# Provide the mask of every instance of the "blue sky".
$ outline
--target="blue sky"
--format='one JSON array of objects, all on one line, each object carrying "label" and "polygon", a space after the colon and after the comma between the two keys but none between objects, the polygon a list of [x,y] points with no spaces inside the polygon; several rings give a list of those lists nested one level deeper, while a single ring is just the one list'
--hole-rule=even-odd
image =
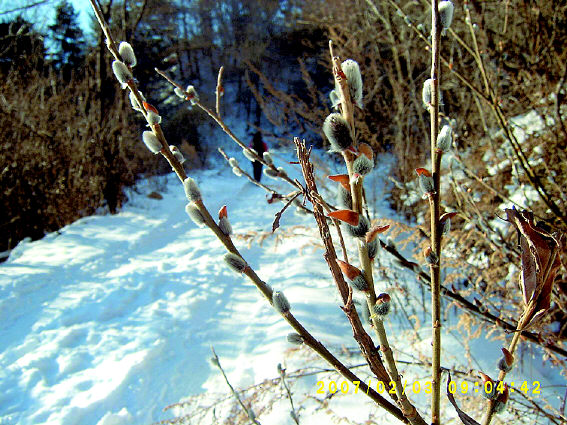
[{"label": "blue sky", "polygon": [[[51,0],[47,3],[27,10],[22,13],[24,17],[35,24],[37,30],[41,32],[46,32],[48,26],[53,22],[54,18],[55,7],[59,4],[60,0]],[[93,14],[89,0],[69,0],[73,5],[75,10],[79,12],[80,25],[86,33],[89,29],[89,25],[90,19]],[[20,6],[25,6],[37,2],[37,0],[0,0],[0,13],[8,10],[12,10]],[[0,15],[0,20],[7,20],[21,13],[16,12],[12,14]]]}]

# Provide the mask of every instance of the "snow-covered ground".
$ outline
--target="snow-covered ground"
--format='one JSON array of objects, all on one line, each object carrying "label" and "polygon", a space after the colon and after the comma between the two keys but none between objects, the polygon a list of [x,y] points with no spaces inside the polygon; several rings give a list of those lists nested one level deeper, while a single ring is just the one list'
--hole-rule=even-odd
[{"label": "snow-covered ground", "polygon": [[[292,353],[285,337],[290,330],[251,284],[227,268],[222,260],[224,249],[209,231],[196,227],[184,212],[186,201],[181,184],[171,175],[153,182],[141,182],[120,214],[86,217],[36,242],[21,243],[0,267],[0,424],[70,424],[101,425],[146,424],[173,417],[161,409],[188,397],[202,395],[204,401],[229,392],[218,370],[208,361],[213,345],[233,385],[242,388],[278,376],[277,363],[285,364],[289,371],[310,366],[306,347]],[[200,185],[206,205],[213,213],[226,203],[235,234],[235,242],[250,265],[274,288],[285,292],[295,314],[318,339],[329,345],[348,365],[360,360],[347,357],[341,347],[354,347],[348,323],[338,305],[338,299],[316,238],[317,234],[313,218],[294,214],[292,208],[285,214],[276,235],[269,235],[273,218],[283,205],[267,203],[264,191],[224,169],[191,172]],[[335,395],[324,410],[311,397],[326,398],[316,393],[321,375],[294,380],[291,384],[302,424],[329,423],[334,412],[361,423],[370,416],[388,418],[381,423],[396,424],[359,394]],[[413,360],[429,350],[429,326],[412,330],[399,313],[386,322],[399,358]],[[378,282],[379,288],[399,294],[396,312],[418,300],[419,286],[411,275],[400,271]],[[543,385],[564,385],[542,390],[561,397],[566,382],[551,368],[528,357],[517,373],[520,380],[541,380]],[[263,425],[291,424],[289,401],[281,397],[281,388],[277,387],[278,397],[263,394],[258,403],[277,397],[272,409],[255,408]],[[483,339],[471,344],[479,367],[492,372],[501,344]],[[377,199],[375,217],[396,217],[386,204],[386,183],[378,179],[367,188],[373,199]],[[464,350],[457,337],[449,332],[443,340],[449,354],[443,359],[446,366],[460,366],[465,360]],[[220,422],[213,422],[212,411],[202,423],[223,423],[222,417],[236,403],[231,397],[214,412]],[[407,369],[403,376],[411,383],[428,378],[421,369]],[[292,152],[279,153],[275,161],[292,160]],[[160,201],[146,196],[157,188],[164,197]],[[428,405],[424,394],[411,396],[419,404]],[[392,260],[384,255],[380,265],[392,269]],[[411,290],[409,295],[400,291],[400,281]],[[455,417],[452,408],[446,407],[446,416]],[[386,168],[374,174],[387,176]],[[381,161],[382,167],[387,168],[391,161]],[[183,414],[183,409],[174,409],[173,414]],[[290,189],[278,184],[284,194]],[[406,345],[409,340],[416,341],[413,347]]]}]

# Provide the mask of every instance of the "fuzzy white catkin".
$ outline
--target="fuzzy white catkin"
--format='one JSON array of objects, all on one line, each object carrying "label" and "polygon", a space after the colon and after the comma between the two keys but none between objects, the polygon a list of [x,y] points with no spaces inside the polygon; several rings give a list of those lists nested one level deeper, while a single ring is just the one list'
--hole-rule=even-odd
[{"label": "fuzzy white catkin", "polygon": [[156,125],[161,123],[161,116],[156,113],[152,111],[147,111],[147,120],[150,125]]},{"label": "fuzzy white catkin", "polygon": [[189,177],[188,177],[184,180],[183,184],[186,196],[189,201],[193,201],[194,202],[202,199],[201,193],[199,188],[197,184],[193,178]]},{"label": "fuzzy white catkin", "polygon": [[239,168],[235,167],[234,168],[233,166],[232,171],[237,177],[241,177],[242,175],[242,173]]},{"label": "fuzzy white catkin", "polygon": [[287,341],[292,344],[297,345],[302,345],[304,341],[303,337],[297,333],[289,333],[287,336]]},{"label": "fuzzy white catkin", "polygon": [[290,310],[290,306],[289,302],[283,293],[284,292],[278,291],[274,291],[272,296],[272,300],[274,308],[280,313],[285,313],[289,311]]},{"label": "fuzzy white catkin", "polygon": [[187,85],[186,92],[187,96],[190,100],[192,104],[194,104],[199,101],[199,97],[197,92],[194,86],[190,85],[188,87]]},{"label": "fuzzy white catkin", "polygon": [[373,161],[369,159],[366,155],[362,154],[354,161],[353,166],[353,171],[356,173],[363,175],[369,174],[372,170],[374,166],[374,165]]},{"label": "fuzzy white catkin", "polygon": [[170,145],[170,150],[175,159],[181,164],[183,164],[186,160],[183,155],[181,151],[175,146],[174,145]]},{"label": "fuzzy white catkin", "polygon": [[136,66],[137,62],[132,46],[127,42],[122,42],[120,43],[119,48],[119,53],[125,64],[131,67],[132,67]]},{"label": "fuzzy white catkin", "polygon": [[361,110],[363,106],[362,101],[363,97],[363,93],[362,78],[359,65],[356,61],[349,59],[344,61],[341,65],[343,71],[347,78],[347,82],[349,89],[351,99]]},{"label": "fuzzy white catkin", "polygon": [[114,62],[113,60],[112,66],[113,72],[118,81],[123,85],[124,85],[133,78],[131,73],[128,68],[123,62],[115,60]]},{"label": "fuzzy white catkin", "polygon": [[247,267],[247,265],[246,261],[236,254],[232,253],[228,253],[224,255],[224,260],[229,267],[233,270],[237,272],[241,273],[245,271]]},{"label": "fuzzy white catkin", "polygon": [[237,167],[238,165],[238,164],[237,160],[233,157],[230,157],[228,161],[231,166],[233,167]]},{"label": "fuzzy white catkin", "polygon": [[[130,91],[129,95],[129,99],[132,107],[135,111],[143,112],[143,108],[142,105],[140,105],[135,95],[134,96],[134,92]],[[145,100],[144,96],[140,94],[140,95],[143,101],[145,101]]]},{"label": "fuzzy white catkin", "polygon": [[452,1],[440,1],[438,7],[440,19],[442,26],[445,30],[449,28],[452,22],[453,18],[454,7]]},{"label": "fuzzy white catkin", "polygon": [[340,98],[336,90],[332,90],[329,95],[331,101],[332,107],[332,108],[336,108],[340,103]]},{"label": "fuzzy white catkin", "polygon": [[206,223],[205,219],[199,209],[196,205],[192,203],[188,203],[186,206],[186,212],[192,220],[197,226],[201,227]]},{"label": "fuzzy white catkin", "polygon": [[256,161],[256,157],[258,154],[256,150],[251,148],[246,149],[242,148],[244,149],[242,151],[244,156],[251,161]]},{"label": "fuzzy white catkin", "polygon": [[184,91],[178,87],[177,86],[174,90],[174,93],[180,98],[185,100],[186,99],[186,95]]},{"label": "fuzzy white catkin", "polygon": [[428,193],[432,193],[434,190],[434,186],[433,179],[423,174],[422,174],[418,176],[419,185],[424,194]]},{"label": "fuzzy white catkin", "polygon": [[431,91],[432,81],[431,79],[427,79],[423,84],[422,93],[422,101],[425,107],[427,108],[430,106],[431,102]]},{"label": "fuzzy white catkin", "polygon": [[273,159],[270,153],[266,151],[266,152],[263,153],[263,157],[264,161],[268,164],[273,164]]},{"label": "fuzzy white catkin", "polygon": [[443,151],[447,151],[451,148],[452,140],[452,131],[450,126],[446,125],[444,125],[441,130],[438,136],[437,141],[437,148]]},{"label": "fuzzy white catkin", "polygon": [[270,168],[264,168],[263,173],[267,176],[275,179],[279,176],[279,172]]},{"label": "fuzzy white catkin", "polygon": [[220,217],[218,225],[224,235],[229,236],[232,234],[232,227],[227,217]]},{"label": "fuzzy white catkin", "polygon": [[144,143],[147,147],[152,153],[157,154],[161,151],[162,147],[162,145],[155,134],[151,131],[144,131],[142,135],[143,141]]},{"label": "fuzzy white catkin", "polygon": [[331,113],[325,120],[323,124],[323,130],[331,146],[331,151],[337,152],[341,152],[352,145],[352,137],[350,133],[349,125],[340,113]]}]

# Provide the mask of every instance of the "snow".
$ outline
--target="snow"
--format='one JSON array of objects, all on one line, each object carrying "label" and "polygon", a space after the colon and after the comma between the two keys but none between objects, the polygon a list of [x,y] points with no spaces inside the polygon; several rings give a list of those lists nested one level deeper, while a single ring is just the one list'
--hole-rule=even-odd
[{"label": "snow", "polygon": [[[235,405],[218,370],[208,362],[213,344],[234,387],[242,388],[277,377],[278,362],[292,371],[310,366],[327,367],[304,347],[293,351],[285,338],[290,329],[249,282],[227,268],[221,260],[225,248],[205,229],[198,228],[184,213],[186,201],[182,186],[173,174],[159,179],[163,200],[147,198],[157,183],[143,180],[129,195],[130,200],[119,214],[86,217],[35,242],[23,241],[12,251],[9,259],[0,266],[0,424],[85,424],[102,425],[147,424],[172,417],[161,409],[183,399],[211,401],[225,396],[215,413],[217,419],[229,414]],[[293,214],[293,207],[285,213],[276,235],[270,235],[273,217],[283,205],[266,203],[265,193],[244,179],[236,177],[226,168],[190,172],[201,188],[206,205],[213,214],[225,203],[235,234],[234,240],[246,260],[269,285],[285,293],[297,318],[340,357],[343,345],[353,346],[351,329],[340,308],[338,299],[317,241],[317,230],[312,218]],[[359,421],[388,417],[386,424],[397,423],[359,394],[335,395],[323,409],[314,399],[318,380],[343,382],[335,375],[320,374],[292,381],[294,400],[300,407],[301,424],[329,423],[333,413]],[[404,347],[404,353],[396,352],[399,359],[412,360],[431,351],[429,325],[412,331],[398,315],[386,321],[395,347]],[[408,272],[395,271],[396,281],[386,278],[377,280],[377,288],[390,291],[405,302],[393,306],[399,314],[401,308],[419,308],[416,294],[402,292],[400,282],[415,292],[418,284]],[[272,408],[263,410],[258,418],[264,425],[290,424],[289,401],[278,391],[259,394],[261,404],[274,397]],[[376,209],[374,217],[397,217],[387,206],[386,184],[379,178],[369,183],[368,192]],[[461,365],[466,355],[458,337],[449,333],[443,338],[447,351],[443,364]],[[479,368],[492,369],[501,345],[481,338],[470,345],[481,353],[490,348],[496,358],[480,358]],[[565,385],[565,381],[548,367],[532,375],[550,384]],[[409,383],[428,380],[421,369],[413,367],[402,371]],[[276,162],[292,161],[292,151],[276,152]],[[376,176],[387,176],[393,161],[386,159]],[[422,394],[410,397],[420,406],[428,406],[427,398]],[[300,177],[298,167],[287,164],[286,169],[292,178]],[[541,369],[541,360],[527,359],[528,368]],[[418,341],[412,349],[403,343],[417,334]],[[392,269],[392,260],[384,255],[379,264]],[[290,187],[265,179],[286,194]],[[214,423],[210,411],[200,423]],[[446,408],[446,416],[456,417],[453,409]],[[172,414],[183,414],[183,408],[174,408]],[[295,236],[281,237],[288,228]],[[361,361],[357,356],[346,363]],[[313,152],[322,158],[327,153]]]}]

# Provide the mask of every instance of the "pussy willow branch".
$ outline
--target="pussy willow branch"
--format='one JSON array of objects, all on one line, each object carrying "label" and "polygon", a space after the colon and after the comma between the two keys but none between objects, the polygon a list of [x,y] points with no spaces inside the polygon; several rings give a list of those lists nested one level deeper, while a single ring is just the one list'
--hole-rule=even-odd
[{"label": "pussy willow branch", "polygon": [[215,89],[216,99],[216,113],[219,118],[221,116],[220,111],[220,99],[224,93],[224,89],[222,85],[222,79],[224,68],[225,67],[221,66],[218,73],[216,91]]},{"label": "pussy willow branch", "polygon": [[438,8],[438,0],[431,0],[431,14],[432,24],[431,35],[432,39],[431,62],[431,105],[429,106],[430,120],[431,163],[433,182],[433,193],[429,194],[430,212],[430,229],[431,249],[437,260],[430,265],[431,289],[431,301],[432,343],[433,347],[432,360],[432,368],[431,421],[432,425],[437,425],[441,423],[440,412],[441,384],[441,294],[440,285],[441,247],[440,210],[440,173],[441,153],[437,148],[437,136],[439,132],[439,86],[441,74],[439,54],[441,33],[441,26]]},{"label": "pussy willow branch", "polygon": [[[514,355],[518,343],[524,327],[526,323],[530,316],[524,315],[520,318],[517,328],[509,345],[508,350],[510,354]],[[494,408],[496,400],[488,400],[486,408],[485,416],[483,420],[482,425],[490,425],[495,412],[494,413]],[[504,382],[507,372],[503,370],[500,370],[498,378],[498,382]]]},{"label": "pussy willow branch", "polygon": [[[193,104],[198,107],[209,115],[231,139],[244,150],[248,151],[250,155],[254,157],[256,161],[261,163],[268,168],[272,169],[274,171],[278,172],[277,168],[272,164],[265,161],[262,156],[255,153],[238,138],[224,122],[221,117],[212,110],[198,101],[193,100]],[[171,84],[176,87],[185,92],[185,89],[168,76],[165,72],[155,68],[155,71],[164,78]],[[279,178],[280,178],[296,188],[302,190],[301,186],[287,175],[280,175]]]},{"label": "pussy willow branch", "polygon": [[[160,142],[162,146],[160,153],[164,156],[180,180],[183,181],[187,177],[182,165],[173,155],[163,133],[159,124],[150,125],[150,127]],[[105,20],[97,0],[90,0],[91,5],[101,28],[106,37],[107,43],[107,47],[116,60],[122,61],[109,27]],[[128,88],[133,94],[142,109],[141,113],[149,124],[148,114],[143,106],[144,102],[143,98],[136,84],[132,78],[127,83]],[[130,71],[133,70],[129,67]]]},{"label": "pussy willow branch", "polygon": [[[322,344],[311,335],[301,324],[290,311],[279,313],[297,333],[302,336],[304,343],[312,349],[322,358],[335,368],[338,372],[351,382],[360,381],[360,388],[375,402],[404,423],[408,423],[401,411],[394,405],[374,390],[366,385],[339,360]],[[243,258],[232,242],[231,238],[223,233],[206,208],[202,200],[197,200],[195,204],[203,216],[206,226],[210,228],[228,251]],[[260,279],[254,270],[248,265],[243,272],[264,296],[273,307],[272,297],[273,293],[272,288]]]},{"label": "pussy willow branch", "polygon": [[312,165],[309,159],[310,152],[306,148],[304,142],[300,142],[298,138],[294,138],[297,150],[297,155],[301,165],[303,174],[306,184],[306,194],[308,199],[313,205],[313,212],[325,250],[324,257],[328,265],[342,300],[343,304],[342,308],[350,322],[353,329],[354,338],[358,342],[362,353],[369,365],[371,370],[377,378],[387,384],[389,381],[389,376],[380,358],[380,356],[371,338],[364,329],[352,300],[352,290],[346,282],[337,262],[337,257],[332,238],[322,206],[319,202],[320,196],[317,189]]},{"label": "pussy willow branch", "polygon": [[[395,381],[395,395],[405,417],[414,425],[425,425],[425,421],[408,399],[404,390],[382,320],[372,315],[372,323],[380,342],[380,348],[383,354],[386,367],[390,380]],[[333,68],[333,75],[338,87],[341,101],[341,109],[343,117],[349,124],[353,141],[356,135],[354,128],[354,106],[351,99],[347,81],[341,66],[340,58],[334,55],[333,45],[330,40],[329,47]],[[347,149],[343,154],[349,177],[353,210],[362,216],[364,212],[363,203],[363,177],[354,178],[353,163],[355,156]],[[365,293],[369,311],[372,312],[376,302],[376,297],[371,262],[366,244],[357,240],[360,263],[368,288]]]}]

